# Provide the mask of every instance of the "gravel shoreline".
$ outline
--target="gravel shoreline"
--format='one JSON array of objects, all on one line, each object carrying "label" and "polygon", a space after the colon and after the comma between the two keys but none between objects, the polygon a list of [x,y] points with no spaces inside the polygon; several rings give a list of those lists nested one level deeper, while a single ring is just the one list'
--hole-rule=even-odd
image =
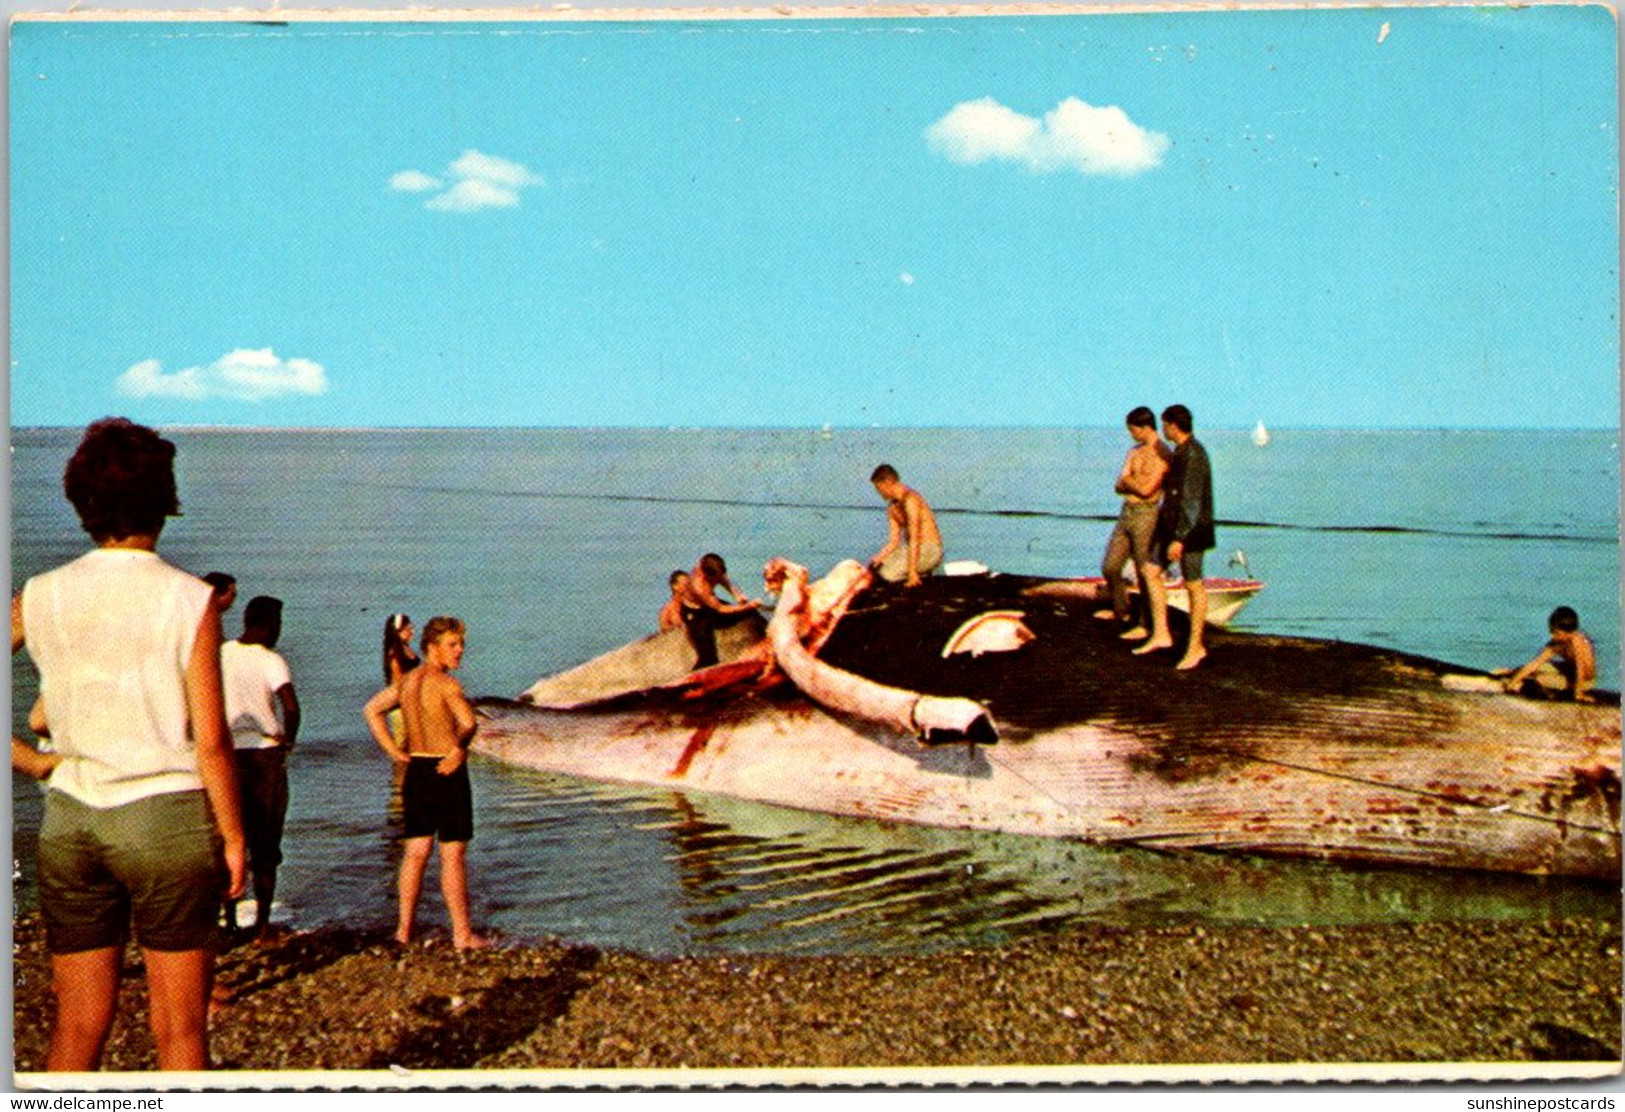
[{"label": "gravel shoreline", "polygon": [[[553,942],[457,956],[443,937],[402,950],[383,937],[336,929],[284,934],[222,954],[217,979],[230,998],[213,1021],[211,1047],[217,1067],[230,1070],[803,1068],[1268,1063],[1619,1062],[1621,1054],[1621,923],[1570,918],[1540,922],[1431,923],[1351,927],[1091,929],[989,949],[906,957],[737,956],[664,959]],[[38,918],[24,917],[15,930],[15,1069],[27,1073],[42,1066],[51,1010],[48,961]],[[143,976],[133,950],[105,1068],[147,1071],[155,1061],[145,1024]]]}]

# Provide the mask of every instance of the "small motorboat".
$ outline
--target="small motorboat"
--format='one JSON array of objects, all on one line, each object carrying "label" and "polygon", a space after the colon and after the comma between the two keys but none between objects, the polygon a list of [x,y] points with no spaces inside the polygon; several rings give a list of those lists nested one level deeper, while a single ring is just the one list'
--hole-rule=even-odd
[{"label": "small motorboat", "polygon": [[[1217,577],[1204,577],[1203,582],[1208,594],[1207,625],[1223,628],[1227,626],[1265,586],[1260,580]],[[1048,580],[1027,590],[1029,594],[1073,597],[1098,604],[1109,604],[1110,596],[1103,576]],[[1168,583],[1168,604],[1170,608],[1189,614],[1190,608],[1188,585],[1179,580]],[[1130,584],[1130,595],[1138,594],[1138,585]]]}]

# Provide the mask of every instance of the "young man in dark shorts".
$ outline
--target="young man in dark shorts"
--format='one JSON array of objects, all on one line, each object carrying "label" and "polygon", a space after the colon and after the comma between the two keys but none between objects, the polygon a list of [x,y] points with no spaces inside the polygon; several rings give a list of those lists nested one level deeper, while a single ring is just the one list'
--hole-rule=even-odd
[{"label": "young man in dark shorts", "polygon": [[[1163,497],[1155,537],[1164,557],[1147,568],[1147,579],[1161,581],[1163,568],[1180,565],[1190,602],[1190,632],[1187,648],[1176,669],[1193,670],[1205,657],[1204,632],[1208,607],[1203,575],[1204,553],[1215,546],[1211,465],[1205,449],[1193,435],[1193,419],[1189,408],[1175,404],[1162,411],[1163,435],[1175,446],[1163,487]],[[1154,624],[1166,631],[1166,588],[1149,591]],[[1134,652],[1142,654],[1172,647],[1171,637],[1165,632],[1159,637],[1155,635]]]},{"label": "young man in dark shorts", "polygon": [[[441,889],[452,922],[454,946],[460,950],[483,948],[490,942],[472,931],[466,878],[466,847],[472,836],[472,804],[466,762],[477,724],[472,707],[453,673],[460,665],[465,645],[465,624],[454,617],[435,617],[426,622],[422,637],[423,665],[406,673],[398,683],[379,692],[366,706],[365,715],[374,740],[393,760],[407,764],[402,789],[405,847],[399,875],[399,915],[396,942],[410,943],[425,870],[435,841],[440,841]],[[402,711],[404,748],[395,743],[385,716],[397,707]]]}]

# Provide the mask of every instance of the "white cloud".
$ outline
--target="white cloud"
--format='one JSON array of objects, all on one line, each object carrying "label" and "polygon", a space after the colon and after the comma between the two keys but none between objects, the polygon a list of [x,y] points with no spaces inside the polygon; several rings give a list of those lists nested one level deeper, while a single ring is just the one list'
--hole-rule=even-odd
[{"label": "white cloud", "polygon": [[899,274],[899,281],[906,286],[912,286],[916,280],[913,274],[905,271]]},{"label": "white cloud", "polygon": [[448,167],[449,172],[460,179],[481,181],[494,185],[515,188],[533,185],[545,185],[545,180],[522,165],[511,161],[470,149],[466,151]]},{"label": "white cloud", "polygon": [[407,170],[394,174],[389,180],[390,188],[397,191],[410,192],[426,192],[443,188],[445,184],[441,180],[417,170]]},{"label": "white cloud", "polygon": [[472,212],[490,208],[509,208],[519,205],[521,189],[546,186],[545,178],[517,162],[469,149],[448,165],[443,175],[453,183],[448,187],[444,179],[413,169],[398,172],[389,179],[390,189],[407,192],[435,192],[424,204],[427,209],[449,212]]},{"label": "white cloud", "polygon": [[120,394],[137,398],[158,397],[200,400],[208,396],[200,377],[202,369],[193,367],[173,374],[164,374],[159,360],[145,360],[130,367],[117,379],[117,389]]},{"label": "white cloud", "polygon": [[520,202],[517,191],[477,180],[465,180],[427,201],[424,206],[430,210],[456,212],[470,212],[492,207],[514,207]]},{"label": "white cloud", "polygon": [[1020,114],[989,97],[960,103],[926,129],[924,134],[931,147],[951,161],[963,164],[976,164],[992,160],[1014,162],[1036,172],[1074,171],[1091,175],[1132,176],[1157,167],[1170,144],[1168,137],[1135,124],[1120,107],[1094,107],[1074,97],[1066,98],[1040,120]]},{"label": "white cloud", "polygon": [[325,370],[320,364],[304,359],[281,359],[270,349],[236,349],[207,366],[187,368],[167,374],[158,359],[145,360],[130,367],[117,379],[116,388],[120,394],[137,398],[162,398],[186,400],[221,398],[256,402],[284,396],[324,394],[329,386]]},{"label": "white cloud", "polygon": [[971,164],[993,159],[1018,161],[1041,130],[1040,122],[1015,112],[991,98],[959,103],[925,131],[926,137],[933,147],[952,161]]}]

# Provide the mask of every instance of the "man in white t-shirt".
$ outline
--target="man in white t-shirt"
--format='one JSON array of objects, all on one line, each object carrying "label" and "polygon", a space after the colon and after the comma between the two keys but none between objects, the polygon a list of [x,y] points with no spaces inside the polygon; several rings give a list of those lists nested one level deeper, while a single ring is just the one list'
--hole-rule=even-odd
[{"label": "man in white t-shirt", "polygon": [[[282,601],[271,596],[256,596],[245,606],[243,634],[236,640],[222,644],[221,659],[226,718],[233,738],[247,848],[257,910],[253,932],[257,936],[267,927],[275,891],[276,871],[282,859],[280,846],[288,800],[286,758],[295,743],[300,723],[300,709],[287,663],[274,649],[280,636]],[[228,926],[236,928],[236,902],[228,903]]]}]

